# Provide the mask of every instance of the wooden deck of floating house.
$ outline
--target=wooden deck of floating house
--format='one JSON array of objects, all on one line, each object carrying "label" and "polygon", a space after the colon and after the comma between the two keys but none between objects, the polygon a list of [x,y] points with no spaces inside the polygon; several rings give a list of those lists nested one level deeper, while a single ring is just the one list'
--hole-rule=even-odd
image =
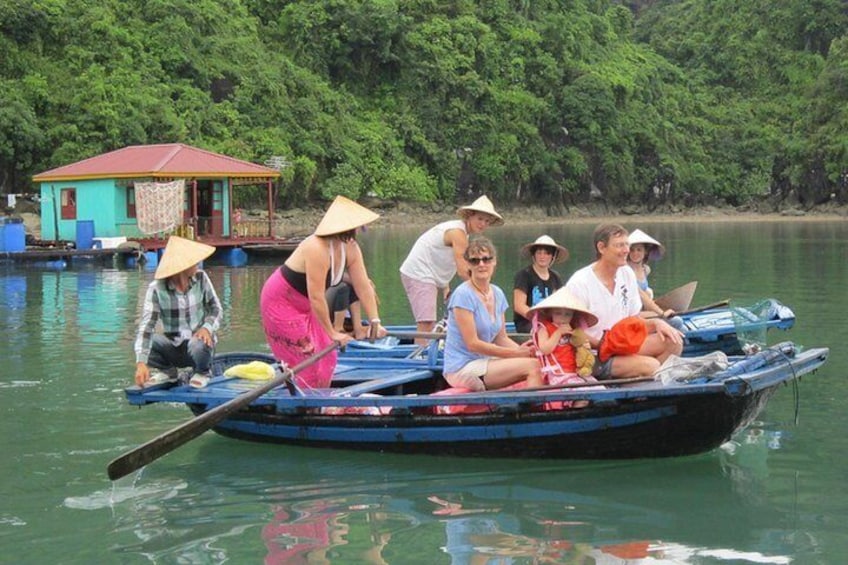
[{"label": "wooden deck of floating house", "polygon": [[[269,256],[286,255],[292,252],[303,239],[302,237],[283,238],[262,236],[232,237],[200,236],[194,239],[222,250],[240,248],[250,255],[258,256],[271,255]],[[164,248],[167,242],[167,237],[162,238],[149,238],[141,239],[133,238],[132,241],[137,241],[145,251],[158,251]]]},{"label": "wooden deck of floating house", "polygon": [[66,261],[78,259],[83,260],[101,260],[112,259],[117,256],[138,257],[138,250],[131,248],[99,249],[78,249],[63,246],[49,247],[37,246],[39,247],[29,247],[25,250],[16,252],[0,252],[0,263],[27,263],[50,262],[62,260]]},{"label": "wooden deck of floating house", "polygon": [[[158,253],[163,250],[167,242],[167,237],[160,238],[127,239],[128,245],[105,249],[76,249],[72,242],[41,242],[37,245],[28,245],[25,250],[16,252],[0,252],[0,263],[29,263],[82,260],[89,261],[93,260],[104,261],[116,258],[133,259],[141,259],[146,252]],[[203,236],[195,239],[217,248],[221,252],[240,248],[251,258],[274,257],[284,257],[290,254],[304,238],[300,237],[283,238],[262,236],[234,237]]]}]

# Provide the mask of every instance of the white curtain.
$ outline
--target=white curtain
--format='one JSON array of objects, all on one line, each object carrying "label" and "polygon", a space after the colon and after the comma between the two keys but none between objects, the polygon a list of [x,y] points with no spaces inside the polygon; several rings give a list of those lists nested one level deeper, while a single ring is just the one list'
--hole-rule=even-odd
[{"label": "white curtain", "polygon": [[138,229],[143,233],[147,235],[170,231],[183,222],[183,210],[185,179],[181,179],[166,183],[159,183],[153,182],[135,183],[136,210]]}]

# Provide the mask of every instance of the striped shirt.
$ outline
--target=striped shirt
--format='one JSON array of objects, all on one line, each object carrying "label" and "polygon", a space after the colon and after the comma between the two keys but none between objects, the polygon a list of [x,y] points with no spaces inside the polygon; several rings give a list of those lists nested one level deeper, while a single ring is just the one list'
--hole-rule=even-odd
[{"label": "striped shirt", "polygon": [[210,280],[204,271],[198,270],[194,276],[189,279],[189,286],[185,292],[178,292],[167,279],[153,280],[148,287],[144,302],[143,310],[135,345],[136,362],[147,363],[157,322],[161,321],[164,333],[176,346],[187,340],[199,329],[206,328],[214,339],[220,324],[222,313],[222,307]]}]

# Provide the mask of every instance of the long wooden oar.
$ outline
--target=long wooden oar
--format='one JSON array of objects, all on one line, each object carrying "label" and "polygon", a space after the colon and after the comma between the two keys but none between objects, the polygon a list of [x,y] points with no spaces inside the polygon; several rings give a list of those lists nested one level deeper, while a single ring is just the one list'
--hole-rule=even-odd
[{"label": "long wooden oar", "polygon": [[284,384],[300,371],[314,364],[339,346],[339,342],[334,342],[322,350],[271,380],[258,387],[245,392],[227,402],[216,407],[122,455],[110,462],[107,468],[108,477],[112,480],[117,480],[163,456],[202,434],[229,416],[275,388]]},{"label": "long wooden oar", "polygon": [[446,334],[442,332],[429,332],[407,331],[387,331],[387,336],[402,339],[408,339],[412,340],[417,339],[425,339],[429,340],[436,339],[445,339]]},{"label": "long wooden oar", "polygon": [[[387,336],[410,340],[419,339],[444,339],[446,334],[437,332],[399,331],[388,331]],[[726,299],[716,302],[676,313],[675,315],[680,315],[691,314],[701,312],[706,310],[724,307],[730,303],[730,299]],[[532,335],[528,333],[507,333],[508,337],[520,343],[532,338]],[[653,313],[648,313],[653,317],[660,317]]]},{"label": "long wooden oar", "polygon": [[694,308],[677,313],[677,315],[690,314],[700,312],[711,309],[720,308],[729,305],[731,299],[725,299],[720,301],[706,305],[700,307]]},{"label": "long wooden oar", "polygon": [[[425,339],[429,340],[438,339],[444,339],[447,333],[431,332],[405,331],[390,331],[385,335],[403,339],[407,339],[411,340],[418,339]],[[507,336],[517,341],[522,342],[532,338],[531,334],[525,333],[508,333]]]},{"label": "long wooden oar", "polygon": [[[691,314],[696,313],[704,311],[711,309],[720,308],[726,306],[730,303],[730,299],[726,299],[717,302],[702,306],[675,313],[675,317],[676,316]],[[647,317],[651,318],[662,317],[652,312],[648,313],[643,313],[643,315],[648,314]]]}]

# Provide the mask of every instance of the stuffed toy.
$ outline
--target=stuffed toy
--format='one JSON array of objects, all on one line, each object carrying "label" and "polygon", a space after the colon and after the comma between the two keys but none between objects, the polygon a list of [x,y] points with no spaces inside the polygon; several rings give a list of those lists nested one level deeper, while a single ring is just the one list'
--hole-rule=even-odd
[{"label": "stuffed toy", "polygon": [[579,376],[584,377],[588,377],[592,375],[592,371],[595,363],[595,357],[592,351],[588,337],[584,330],[576,328],[570,338],[570,343],[575,349],[576,371]]}]

